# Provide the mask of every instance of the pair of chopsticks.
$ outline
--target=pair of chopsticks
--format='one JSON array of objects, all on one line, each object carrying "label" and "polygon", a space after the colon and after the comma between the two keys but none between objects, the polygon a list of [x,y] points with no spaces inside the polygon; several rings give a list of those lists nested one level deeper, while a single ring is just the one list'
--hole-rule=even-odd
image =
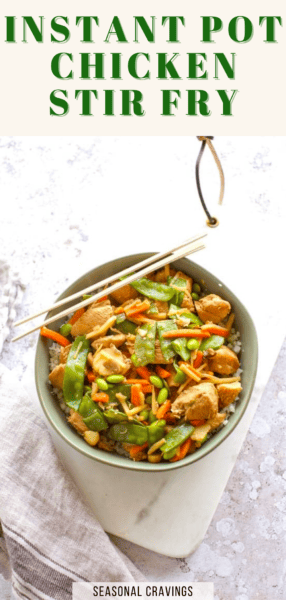
[{"label": "pair of chopsticks", "polygon": [[[105,288],[101,291],[87,299],[51,317],[40,324],[12,339],[12,342],[16,341],[53,322],[63,317],[100,299],[104,296],[111,293],[132,282],[139,278],[141,278],[153,271],[162,267],[169,263],[205,248],[205,245],[201,242],[202,238],[206,237],[207,233],[203,232],[186,241],[172,249],[156,254],[126,269],[88,287],[70,296],[63,299],[33,315],[24,318],[14,323],[14,326],[19,326],[41,315],[57,308],[79,297],[104,286]],[[124,281],[118,281],[114,284],[106,288],[111,283],[124,276]]]}]

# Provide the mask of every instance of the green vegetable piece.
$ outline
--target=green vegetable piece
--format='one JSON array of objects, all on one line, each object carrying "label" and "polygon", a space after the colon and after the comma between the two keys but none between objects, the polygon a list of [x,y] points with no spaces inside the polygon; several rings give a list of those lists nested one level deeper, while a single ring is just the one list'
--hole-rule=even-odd
[{"label": "green vegetable piece", "polygon": [[196,301],[199,300],[199,295],[197,293],[193,292],[191,294],[192,299]]},{"label": "green vegetable piece", "polygon": [[135,340],[135,347],[134,347],[137,365],[135,364],[133,359],[132,359],[134,366],[144,366],[150,363],[154,363],[155,359],[155,349],[156,327],[156,322],[154,323],[147,323],[143,325],[140,329],[146,331],[147,335],[143,338],[137,333]]},{"label": "green vegetable piece", "polygon": [[184,298],[184,292],[181,292],[177,290],[174,290],[174,297],[173,295],[172,301],[176,307],[180,307]]},{"label": "green vegetable piece", "polygon": [[102,378],[97,378],[96,381],[97,384],[99,389],[103,391],[107,391],[108,389],[108,385],[106,381]]},{"label": "green vegetable piece", "polygon": [[67,405],[77,411],[78,411],[83,396],[84,376],[86,363],[90,345],[85,336],[78,336],[73,342],[68,356],[64,374],[63,389],[64,400]]},{"label": "green vegetable piece", "polygon": [[201,341],[193,338],[187,341],[187,347],[190,351],[198,349],[200,346]]},{"label": "green vegetable piece", "polygon": [[189,349],[187,347],[187,339],[185,338],[178,338],[173,341],[172,342],[172,346],[176,353],[180,355],[182,359],[186,361],[189,360],[191,353]]},{"label": "green vegetable piece", "polygon": [[108,429],[108,424],[106,421],[103,413],[98,406],[94,403],[94,408],[93,413],[89,416],[83,418],[84,423],[86,424],[89,430],[96,431],[100,432],[100,431]]},{"label": "green vegetable piece", "polygon": [[169,286],[165,284],[151,281],[151,280],[144,278],[137,280],[130,284],[133,287],[140,293],[145,296],[149,298],[154,300],[165,301],[169,301],[174,296],[175,290]]},{"label": "green vegetable piece", "polygon": [[112,425],[113,424],[123,422],[123,421],[127,421],[127,417],[125,413],[119,411],[111,408],[109,408],[104,412],[104,416],[108,423]]},{"label": "green vegetable piece", "polygon": [[68,323],[65,324],[64,324],[60,327],[60,331],[61,335],[65,336],[65,337],[69,335],[71,331],[72,327],[72,325]]},{"label": "green vegetable piece", "polygon": [[147,403],[149,405],[153,404],[152,403],[152,395],[149,395],[145,397],[145,403]]},{"label": "green vegetable piece", "polygon": [[90,294],[85,294],[82,296],[83,300],[85,300],[90,298],[93,296]]},{"label": "green vegetable piece", "polygon": [[178,384],[181,384],[185,382],[187,378],[186,374],[181,370],[175,362],[174,361],[173,365],[176,371],[176,375],[174,377],[174,382]]},{"label": "green vegetable piece", "polygon": [[151,303],[151,305],[148,312],[150,314],[158,314],[159,312],[159,311],[157,307],[154,303]]},{"label": "green vegetable piece", "polygon": [[131,385],[129,384],[109,384],[108,386],[108,390],[106,390],[107,395],[108,394],[109,398],[109,402],[115,402],[118,404],[120,404],[116,396],[117,392],[122,394],[129,400],[131,396]]},{"label": "green vegetable piece", "polygon": [[149,411],[148,409],[144,409],[140,412],[140,416],[143,417],[144,421],[147,421],[149,416]]},{"label": "green vegetable piece", "polygon": [[150,423],[152,423],[156,421],[157,421],[156,415],[154,414],[152,410],[150,410],[149,413],[149,419],[148,419]]},{"label": "green vegetable piece", "polygon": [[177,325],[171,320],[164,320],[166,321],[161,321],[157,323],[157,327],[160,344],[161,349],[164,359],[168,361],[175,356],[175,352],[172,347],[172,340],[163,338],[162,336],[164,332],[165,332],[177,329]]},{"label": "green vegetable piece", "polygon": [[158,441],[164,437],[165,425],[166,427],[166,421],[162,419],[163,420],[157,420],[147,427],[148,431],[148,438],[149,446],[151,446]]},{"label": "green vegetable piece", "polygon": [[121,383],[123,382],[125,378],[124,375],[120,375],[119,373],[118,375],[114,374],[116,375],[111,375],[106,378],[107,382],[109,383],[116,384]]},{"label": "green vegetable piece", "polygon": [[195,283],[194,282],[192,289],[193,292],[197,293],[197,294],[201,292],[201,288],[199,284]]},{"label": "green vegetable piece", "polygon": [[148,431],[147,427],[127,422],[123,423],[119,423],[112,426],[111,427],[108,432],[108,437],[115,441],[132,444],[141,445],[148,441]]},{"label": "green vegetable piece", "polygon": [[180,425],[173,428],[170,432],[165,435],[166,442],[162,445],[160,449],[163,453],[163,458],[168,460],[168,453],[176,449],[190,437],[194,430],[193,426],[189,424],[184,423]]},{"label": "green vegetable piece", "polygon": [[217,350],[224,344],[225,338],[217,335],[212,335],[208,338],[205,338],[202,342],[200,346],[200,350],[203,351],[210,349]]},{"label": "green vegetable piece", "polygon": [[116,329],[125,334],[129,334],[129,333],[134,335],[138,326],[134,323],[128,320],[125,316],[125,315],[122,314],[117,317],[115,324]]},{"label": "green vegetable piece", "polygon": [[163,382],[161,378],[159,376],[155,375],[151,375],[149,379],[151,384],[155,386],[155,387],[160,389],[163,388]]},{"label": "green vegetable piece", "polygon": [[190,319],[190,323],[189,327],[190,327],[194,326],[192,325],[199,326],[203,325],[203,323],[199,317],[195,314],[193,313],[187,312],[185,313],[184,313],[180,316]]},{"label": "green vegetable piece", "polygon": [[164,403],[168,397],[168,390],[165,386],[163,389],[161,389],[158,395],[157,400],[158,404],[160,405]]},{"label": "green vegetable piece", "polygon": [[83,398],[80,404],[78,411],[80,415],[84,418],[88,417],[93,413],[96,406],[94,402],[94,401],[91,400],[90,396],[86,394]]},{"label": "green vegetable piece", "polygon": [[164,458],[165,460],[169,460],[175,456],[177,452],[177,448],[176,448],[172,450],[168,452],[167,451],[164,455]]}]

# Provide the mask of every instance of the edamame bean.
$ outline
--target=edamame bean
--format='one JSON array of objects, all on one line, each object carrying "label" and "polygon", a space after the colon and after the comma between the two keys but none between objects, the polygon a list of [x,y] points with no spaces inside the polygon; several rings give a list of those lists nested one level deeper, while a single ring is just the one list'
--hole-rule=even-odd
[{"label": "edamame bean", "polygon": [[149,415],[149,411],[146,409],[145,409],[140,412],[140,416],[144,418],[145,421],[148,420]]},{"label": "edamame bean", "polygon": [[195,350],[199,348],[200,344],[200,340],[194,339],[189,339],[187,343],[187,348],[190,350]]},{"label": "edamame bean", "polygon": [[193,300],[197,300],[195,301],[199,300],[199,295],[197,293],[193,292],[191,294]]},{"label": "edamame bean", "polygon": [[163,383],[160,377],[156,376],[157,375],[154,375],[150,376],[150,383],[156,387],[160,389],[163,388]]},{"label": "edamame bean", "polygon": [[196,293],[200,293],[201,289],[200,285],[196,283],[194,285],[193,283],[192,291]]},{"label": "edamame bean", "polygon": [[159,395],[158,393],[157,401],[159,405],[163,404],[166,400],[168,396],[168,391],[164,386],[164,388],[160,390]]},{"label": "edamame bean", "polygon": [[97,378],[96,381],[97,384],[99,389],[103,391],[107,391],[108,389],[108,385],[106,381],[102,378]]},{"label": "edamame bean", "polygon": [[68,336],[70,334],[72,327],[72,325],[68,323],[65,323],[67,324],[63,324],[60,328],[60,331],[61,335],[66,336]]},{"label": "edamame bean", "polygon": [[107,382],[115,384],[118,383],[122,383],[124,381],[125,377],[122,375],[111,375],[106,378],[107,380]]}]

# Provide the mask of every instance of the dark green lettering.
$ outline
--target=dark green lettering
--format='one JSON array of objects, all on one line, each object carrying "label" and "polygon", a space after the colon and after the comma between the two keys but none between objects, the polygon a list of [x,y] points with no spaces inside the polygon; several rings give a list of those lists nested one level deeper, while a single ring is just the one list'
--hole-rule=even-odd
[{"label": "dark green lettering", "polygon": [[95,22],[98,27],[99,25],[99,20],[97,16],[77,16],[76,19],[76,24],[78,26],[82,20],[83,22],[83,39],[80,41],[85,43],[89,42],[89,43],[93,42],[92,33],[92,25],[93,21]]},{"label": "dark green lettering", "polygon": [[118,17],[116,16],[115,15],[112,22],[106,37],[105,42],[109,42],[110,40],[111,35],[116,35],[117,37],[117,42],[124,43],[122,42],[127,43],[127,39],[126,38],[120,21]]},{"label": "dark green lettering", "polygon": [[63,43],[67,42],[69,40],[70,36],[69,28],[64,25],[60,23],[58,23],[58,19],[62,19],[65,23],[69,23],[68,17],[62,16],[57,16],[52,19],[51,23],[51,27],[53,31],[60,34],[61,35],[63,35],[63,39],[60,40],[56,38],[52,33],[51,38],[51,42]]},{"label": "dark green lettering", "polygon": [[218,72],[218,68],[220,63],[222,67],[223,68],[225,73],[229,79],[234,79],[235,77],[235,58],[236,54],[235,53],[231,53],[232,59],[232,65],[229,63],[224,53],[214,53],[215,59],[215,79],[219,79]]},{"label": "dark green lettering", "polygon": [[[208,60],[205,53],[188,53],[189,61],[188,75],[188,79],[208,79],[208,73],[204,68],[203,61],[197,62],[197,58],[201,56],[204,60]],[[198,73],[198,69],[200,69],[202,73],[200,76]]]},{"label": "dark green lettering", "polygon": [[[253,35],[253,26],[251,20],[244,16],[238,16],[236,17],[235,17],[230,21],[228,29],[230,38],[234,41],[238,43],[245,43],[251,40],[251,39]],[[242,39],[238,39],[238,24],[241,19],[243,21],[244,29],[242,37]]]},{"label": "dark green lettering", "polygon": [[203,35],[202,42],[213,43],[216,41],[212,39],[212,33],[216,33],[223,29],[223,23],[221,19],[217,17],[213,16],[202,16],[202,31]]},{"label": "dark green lettering", "polygon": [[89,90],[86,89],[82,90],[75,90],[75,99],[79,98],[82,94],[82,112],[79,114],[82,116],[94,116],[91,112],[91,102],[92,94],[97,100],[98,96],[98,95],[96,90]]},{"label": "dark green lettering", "polygon": [[128,70],[131,76],[136,79],[150,79],[150,72],[148,69],[144,76],[139,76],[137,72],[137,63],[140,56],[145,56],[145,57],[149,62],[150,60],[149,54],[141,53],[136,53],[131,56],[128,62]]},{"label": "dark green lettering", "polygon": [[232,104],[235,97],[238,92],[238,90],[231,90],[232,94],[230,98],[228,96],[227,90],[216,90],[220,97],[222,101],[223,105],[223,111],[221,114],[224,116],[233,116],[232,111]]},{"label": "dark green lettering", "polygon": [[24,16],[23,19],[23,42],[27,42],[26,35],[26,26],[28,27],[32,34],[34,38],[37,42],[42,43],[43,41],[43,24],[44,18],[43,16],[39,17],[40,19],[40,27],[38,27],[33,18],[29,16]]},{"label": "dark green lettering", "polygon": [[207,104],[209,97],[208,93],[204,90],[187,90],[188,96],[188,109],[187,116],[196,116],[199,114],[203,116],[208,116],[212,113],[208,108]]},{"label": "dark green lettering", "polygon": [[[122,90],[122,111],[121,115],[126,116],[133,116],[132,114],[131,105],[133,105],[133,114],[137,116],[144,116],[145,112],[140,104],[143,100],[143,95],[140,91],[136,90]],[[131,98],[131,94],[133,94],[133,99]]]},{"label": "dark green lettering", "polygon": [[104,79],[104,59],[105,53],[94,53],[95,63],[93,64],[89,63],[91,54],[89,53],[80,53],[81,57],[81,75],[80,79],[91,79],[90,70],[92,67],[94,70],[94,74],[93,79]]},{"label": "dark green lettering", "polygon": [[154,16],[151,17],[152,21],[152,30],[147,23],[145,18],[142,16],[137,16],[139,17],[135,17],[135,42],[138,42],[138,26],[140,27],[145,36],[148,42],[154,43],[155,41],[155,21],[156,17]]},{"label": "dark green lettering", "polygon": [[50,100],[53,105],[58,107],[62,109],[63,111],[62,113],[58,113],[54,111],[52,107],[50,107],[50,115],[52,116],[56,116],[60,117],[65,116],[68,114],[69,110],[69,105],[67,101],[63,98],[58,97],[57,94],[59,93],[63,94],[67,99],[68,95],[68,94],[66,90],[62,90],[58,89],[59,90],[54,90],[50,95]]},{"label": "dark green lettering", "polygon": [[[175,116],[173,112],[172,111],[172,106],[174,106],[177,110],[178,106],[178,100],[181,96],[181,92],[178,90],[161,90],[162,92],[162,113],[160,113],[164,116]],[[172,101],[172,94],[176,94],[178,98],[174,98]]]},{"label": "dark green lettering", "polygon": [[163,16],[162,19],[162,26],[165,26],[166,23],[169,22],[169,37],[167,41],[168,42],[179,42],[178,37],[178,21],[180,21],[185,27],[185,18],[182,16]]},{"label": "dark green lettering", "polygon": [[282,18],[279,16],[261,16],[263,17],[259,17],[259,24],[261,26],[265,20],[266,22],[266,38],[264,41],[268,43],[277,43],[277,41],[275,37],[275,20],[277,20],[281,27],[282,25]]},{"label": "dark green lettering", "polygon": [[171,59],[167,60],[168,54],[166,53],[158,53],[158,79],[168,79],[168,72],[169,74],[171,79],[181,79],[176,69],[173,64],[173,61],[180,55],[177,53],[173,53],[173,55]]}]

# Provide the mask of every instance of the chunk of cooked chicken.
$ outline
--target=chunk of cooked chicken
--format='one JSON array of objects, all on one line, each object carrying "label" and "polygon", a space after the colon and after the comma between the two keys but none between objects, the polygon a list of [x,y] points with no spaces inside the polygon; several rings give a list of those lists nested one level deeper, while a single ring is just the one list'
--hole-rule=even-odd
[{"label": "chunk of cooked chicken", "polygon": [[87,431],[88,431],[88,428],[84,422],[82,416],[77,412],[72,409],[71,408],[70,415],[68,418],[68,422],[82,435]]},{"label": "chunk of cooked chicken", "polygon": [[104,336],[111,327],[115,324],[116,320],[116,316],[114,315],[106,320],[102,325],[98,326],[97,326],[90,332],[86,334],[86,338],[88,339],[92,339],[97,338]]},{"label": "chunk of cooked chicken", "polygon": [[[150,362],[150,364],[168,364],[173,362],[173,359],[166,360],[163,355],[162,352],[160,344],[159,339],[156,339],[155,344],[155,358],[153,362]],[[135,344],[135,336],[133,335],[129,335],[128,337],[127,335],[126,345],[131,356],[134,352]]]},{"label": "chunk of cooked chicken", "polygon": [[216,351],[214,356],[209,357],[208,361],[209,369],[214,372],[223,375],[230,375],[234,373],[238,369],[240,364],[237,356],[232,350],[227,347],[223,345],[221,348]]},{"label": "chunk of cooked chicken", "polygon": [[112,344],[117,347],[121,346],[125,341],[126,339],[126,335],[120,332],[117,333],[112,335],[101,337],[97,339],[91,344],[93,348],[97,350],[100,346],[105,347],[110,347]]},{"label": "chunk of cooked chicken", "polygon": [[179,395],[172,405],[171,412],[179,416],[185,415],[186,419],[191,420],[200,420],[213,418],[218,413],[218,394],[215,386],[211,383],[201,383],[187,388]]},{"label": "chunk of cooked chicken", "polygon": [[226,418],[226,413],[219,413],[219,412],[212,418],[207,420],[207,423],[210,427],[209,432],[210,430],[210,432],[218,428]]},{"label": "chunk of cooked chicken", "polygon": [[95,372],[103,376],[108,376],[114,374],[124,374],[128,371],[131,366],[131,361],[124,356],[121,351],[117,349],[114,345],[109,346],[111,347],[104,348],[96,353],[93,360],[93,368]]},{"label": "chunk of cooked chicken", "polygon": [[107,302],[97,304],[93,303],[81,317],[76,321],[72,327],[71,332],[72,336],[84,335],[92,331],[95,327],[103,325],[113,314],[113,309],[108,300],[108,304]]},{"label": "chunk of cooked chicken", "polygon": [[61,364],[65,364],[67,361],[68,355],[71,348],[72,344],[69,345],[64,347],[61,347],[60,356],[60,362]]},{"label": "chunk of cooked chicken", "polygon": [[65,365],[63,364],[58,364],[49,375],[49,379],[53,387],[63,389],[63,383],[64,377]]},{"label": "chunk of cooked chicken", "polygon": [[168,302],[162,301],[155,301],[154,304],[158,310],[159,313],[168,313],[169,307]]},{"label": "chunk of cooked chicken", "polygon": [[[153,276],[149,274],[148,277],[149,278],[157,282],[159,282],[166,283],[167,281],[166,269],[164,268],[160,270]],[[169,271],[170,276],[174,276],[176,272],[174,269],[170,268]]]},{"label": "chunk of cooked chicken", "polygon": [[128,285],[125,285],[127,286],[124,286],[118,290],[110,294],[110,295],[115,301],[116,302],[121,305],[129,300],[136,299],[134,298],[138,297],[138,293],[132,286]]},{"label": "chunk of cooked chicken", "polygon": [[200,300],[195,302],[195,307],[200,318],[203,322],[210,321],[216,324],[223,320],[229,313],[231,309],[231,305],[228,301],[224,300],[219,296],[214,294],[211,294],[204,297]]},{"label": "chunk of cooked chicken", "polygon": [[242,388],[239,382],[235,382],[231,383],[221,384],[217,385],[217,389],[219,397],[219,406],[222,408],[229,406],[232,402],[234,402],[238,395],[242,390]]}]

